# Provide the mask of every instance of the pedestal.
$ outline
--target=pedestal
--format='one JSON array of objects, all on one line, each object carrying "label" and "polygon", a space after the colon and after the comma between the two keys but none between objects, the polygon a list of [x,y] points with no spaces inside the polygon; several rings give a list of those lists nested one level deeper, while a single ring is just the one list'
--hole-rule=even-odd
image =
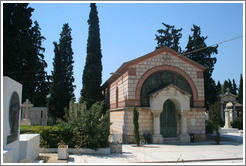
[{"label": "pedestal", "polygon": [[163,136],[160,134],[154,134],[152,137],[152,142],[156,144],[159,144],[163,143]]},{"label": "pedestal", "polygon": [[30,119],[22,119],[21,124],[21,125],[26,126],[30,126],[31,124],[31,123]]}]

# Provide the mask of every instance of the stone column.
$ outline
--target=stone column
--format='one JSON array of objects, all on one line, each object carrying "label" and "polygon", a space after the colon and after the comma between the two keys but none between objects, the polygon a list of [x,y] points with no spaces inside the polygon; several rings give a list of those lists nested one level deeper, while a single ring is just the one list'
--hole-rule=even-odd
[{"label": "stone column", "polygon": [[225,124],[224,128],[231,128],[230,117],[230,109],[225,108],[224,112],[225,110]]},{"label": "stone column", "polygon": [[152,137],[152,142],[155,143],[163,143],[163,138],[161,134],[160,133],[160,115],[162,111],[163,110],[154,110],[156,111],[152,111],[153,115],[153,125],[154,133]]},{"label": "stone column", "polygon": [[190,142],[190,137],[188,133],[187,134],[188,129],[187,124],[187,112],[189,111],[186,111],[182,110],[181,113],[181,134],[179,136],[180,141],[183,142]]},{"label": "stone column", "polygon": [[223,108],[223,103],[221,101],[220,106],[220,116],[222,120],[223,121],[224,121]]}]

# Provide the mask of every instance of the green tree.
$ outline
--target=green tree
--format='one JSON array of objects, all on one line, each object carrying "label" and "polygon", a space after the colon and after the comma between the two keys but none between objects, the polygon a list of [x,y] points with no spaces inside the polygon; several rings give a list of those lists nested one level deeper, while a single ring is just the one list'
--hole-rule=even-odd
[{"label": "green tree", "polygon": [[35,74],[36,80],[36,84],[33,98],[32,100],[34,105],[40,107],[45,107],[47,102],[46,98],[48,94],[49,89],[47,88],[49,87],[47,81],[47,73],[45,70],[45,69],[47,66],[47,64],[44,59],[44,54],[43,54],[45,50],[42,46],[42,41],[46,39],[41,35],[40,29],[41,30],[37,21],[34,22],[34,26],[32,29],[32,37],[34,49],[36,57],[36,61],[35,65],[36,75]]},{"label": "green tree", "polygon": [[3,75],[8,76],[13,79],[19,82],[23,85],[22,101],[28,98],[36,106],[44,106],[47,92],[47,88],[45,84],[46,74],[44,71],[44,69],[47,65],[43,57],[44,48],[42,48],[42,42],[45,38],[41,34],[39,26],[36,20],[34,23],[34,27],[32,27],[32,23],[31,16],[34,9],[29,7],[27,3],[4,3],[3,6]]},{"label": "green tree", "polygon": [[229,81],[225,80],[223,86],[223,93],[226,93],[228,88],[229,88]]},{"label": "green tree", "polygon": [[[208,38],[206,37],[201,36],[201,30],[199,26],[193,25],[193,29],[192,27],[191,30],[193,33],[193,35],[189,37],[188,43],[186,47],[185,56],[199,63],[207,68],[204,72],[204,76],[205,102],[206,107],[208,108],[208,105],[214,103],[217,99],[216,84],[212,77],[212,73],[214,69],[214,66],[217,60],[216,57],[212,57],[212,54],[218,54],[217,50],[218,46],[214,47],[207,47],[205,40]],[[198,50],[199,51],[194,51],[194,50]],[[203,48],[207,48],[205,49],[201,49]]]},{"label": "green tree", "polygon": [[217,91],[217,95],[218,95],[222,94],[222,87],[220,82],[219,80],[216,87]]},{"label": "green tree", "polygon": [[136,106],[134,106],[133,115],[133,119],[134,129],[134,133],[135,139],[137,146],[140,146],[140,140],[139,129],[139,125],[138,121],[139,117],[139,114],[136,109]]},{"label": "green tree", "polygon": [[162,23],[165,27],[165,29],[161,29],[157,30],[158,36],[156,33],[155,37],[156,36],[155,40],[157,40],[157,45],[156,49],[167,46],[178,52],[181,52],[181,47],[179,45],[179,40],[182,36],[182,34],[180,33],[182,30],[182,28],[178,29],[175,29],[175,26],[167,25],[169,24]]},{"label": "green tree", "polygon": [[83,71],[83,75],[82,79],[83,83],[83,87],[81,91],[81,101],[79,102],[86,102],[87,107],[89,108],[93,105],[92,104],[98,101],[102,100],[102,93],[101,86],[100,86],[102,82],[102,63],[101,61],[102,57],[101,50],[100,35],[99,20],[98,15],[97,8],[95,3],[91,3],[90,6],[91,9],[88,22],[89,26],[89,32],[87,44],[87,54],[85,66]]},{"label": "green tree", "polygon": [[238,89],[234,79],[232,81],[232,89],[231,93],[235,95],[237,95],[237,91]]},{"label": "green tree", "polygon": [[108,138],[110,133],[109,131],[110,127],[109,116],[109,111],[107,111],[103,116],[104,102],[103,101],[94,103],[88,110],[83,104],[77,104],[76,109],[73,105],[68,111],[66,115],[66,119],[63,121],[59,121],[61,126],[64,130],[65,133],[70,133],[68,134],[64,134],[63,137],[63,141],[69,145],[70,146],[78,148],[90,148],[95,149],[107,147],[109,146]]},{"label": "green tree", "polygon": [[54,51],[55,55],[53,65],[54,68],[52,72],[52,81],[50,89],[50,96],[48,105],[49,113],[55,120],[58,118],[64,119],[65,112],[64,109],[69,107],[69,102],[74,99],[74,88],[75,86],[73,84],[74,80],[73,73],[73,53],[71,45],[72,40],[71,33],[71,28],[69,28],[68,24],[64,24],[63,27],[62,31],[60,34],[60,38],[59,43],[58,45],[55,41],[54,43],[54,47],[55,47]]},{"label": "green tree", "polygon": [[232,87],[232,83],[230,79],[228,79],[228,86],[230,90],[231,93],[233,89]]},{"label": "green tree", "polygon": [[243,82],[242,73],[240,76],[240,80],[238,92],[238,96],[237,101],[241,104],[243,104]]}]

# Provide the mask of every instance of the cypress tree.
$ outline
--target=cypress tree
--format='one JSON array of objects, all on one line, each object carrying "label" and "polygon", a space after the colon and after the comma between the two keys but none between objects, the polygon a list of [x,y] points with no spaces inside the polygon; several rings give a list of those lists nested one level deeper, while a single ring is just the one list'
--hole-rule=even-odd
[{"label": "cypress tree", "polygon": [[175,26],[167,25],[169,24],[162,23],[165,27],[165,29],[161,29],[157,30],[158,36],[156,33],[155,37],[156,36],[155,40],[157,40],[157,45],[156,49],[166,46],[167,46],[180,53],[181,53],[181,47],[179,45],[179,40],[182,36],[182,34],[180,33],[182,30],[182,28],[178,29],[175,29]]},{"label": "cypress tree", "polygon": [[233,89],[232,87],[232,83],[230,79],[228,79],[228,89],[229,87],[231,94]]},{"label": "cypress tree", "polygon": [[13,79],[19,82],[23,85],[22,101],[28,98],[36,106],[45,106],[46,103],[47,87],[45,83],[46,75],[44,69],[47,65],[44,60],[43,53],[45,51],[42,47],[42,42],[45,38],[41,34],[39,26],[36,20],[34,24],[34,27],[32,27],[32,22],[31,17],[34,10],[33,8],[29,7],[27,3],[4,3],[3,6],[3,75],[8,76]]},{"label": "cypress tree", "polygon": [[226,93],[227,92],[227,88],[229,88],[229,82],[226,80],[225,79],[223,86],[223,93]]},{"label": "cypress tree", "polygon": [[237,95],[237,91],[238,89],[234,79],[232,81],[232,89],[231,93],[235,95]]},{"label": "cypress tree", "polygon": [[81,91],[81,101],[79,102],[85,102],[88,109],[89,108],[93,105],[92,104],[98,101],[102,100],[101,81],[102,83],[102,63],[101,61],[102,57],[101,50],[100,35],[99,20],[98,15],[97,8],[95,3],[91,3],[90,6],[91,9],[88,22],[89,26],[89,32],[87,44],[87,54],[85,66],[83,71],[83,75],[82,79],[83,83],[83,87]]},{"label": "cypress tree", "polygon": [[65,108],[69,108],[69,102],[74,99],[74,88],[75,86],[73,84],[74,80],[73,73],[73,52],[71,46],[72,39],[71,34],[71,28],[69,28],[68,24],[64,24],[63,27],[62,31],[60,34],[60,38],[59,43],[58,45],[55,41],[54,44],[54,51],[55,55],[53,64],[54,68],[52,74],[52,81],[50,89],[50,96],[48,106],[49,110],[49,114],[55,119],[59,118],[63,119],[65,114]]},{"label": "cypress tree", "polygon": [[238,96],[237,101],[241,104],[243,104],[243,82],[242,73],[240,76],[240,80],[238,92]]},{"label": "cypress tree", "polygon": [[35,68],[36,72],[36,78],[35,82],[36,82],[35,88],[34,95],[32,100],[34,105],[38,107],[45,107],[46,105],[46,97],[48,93],[47,74],[47,72],[45,72],[45,68],[47,67],[47,64],[44,59],[44,54],[43,54],[45,50],[42,46],[42,41],[46,38],[42,36],[40,30],[41,30],[37,21],[35,21],[34,24],[35,24],[33,28],[32,29],[32,37],[35,55],[37,55],[36,58]]},{"label": "cypress tree", "polygon": [[214,47],[210,47],[199,51],[194,52],[190,52],[192,51],[207,47],[205,40],[208,38],[206,37],[201,36],[201,30],[199,26],[193,25],[193,28],[190,30],[193,32],[193,36],[189,36],[189,40],[187,45],[186,48],[185,56],[199,63],[207,68],[204,72],[204,76],[205,102],[207,109],[209,105],[214,103],[217,99],[216,84],[212,77],[212,73],[214,69],[214,65],[217,61],[216,57],[211,57],[212,54],[217,54],[217,50],[218,46]]},{"label": "cypress tree", "polygon": [[219,80],[216,87],[217,91],[217,96],[221,94],[222,94],[222,89],[220,81]]},{"label": "cypress tree", "polygon": [[136,109],[136,106],[134,106],[133,115],[133,119],[134,129],[134,133],[135,139],[137,146],[140,146],[140,140],[139,129],[139,125],[138,121],[139,117],[139,114]]}]

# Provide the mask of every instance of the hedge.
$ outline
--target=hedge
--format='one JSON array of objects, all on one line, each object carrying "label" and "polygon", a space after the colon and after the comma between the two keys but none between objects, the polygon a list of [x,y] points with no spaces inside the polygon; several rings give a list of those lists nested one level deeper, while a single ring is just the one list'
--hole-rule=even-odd
[{"label": "hedge", "polygon": [[20,130],[20,134],[36,134],[34,133],[40,134],[40,147],[47,148],[57,148],[59,142],[60,143],[62,139],[63,141],[66,142],[63,139],[68,137],[72,135],[67,134],[69,133],[64,132],[62,128],[58,126],[21,126]]}]

